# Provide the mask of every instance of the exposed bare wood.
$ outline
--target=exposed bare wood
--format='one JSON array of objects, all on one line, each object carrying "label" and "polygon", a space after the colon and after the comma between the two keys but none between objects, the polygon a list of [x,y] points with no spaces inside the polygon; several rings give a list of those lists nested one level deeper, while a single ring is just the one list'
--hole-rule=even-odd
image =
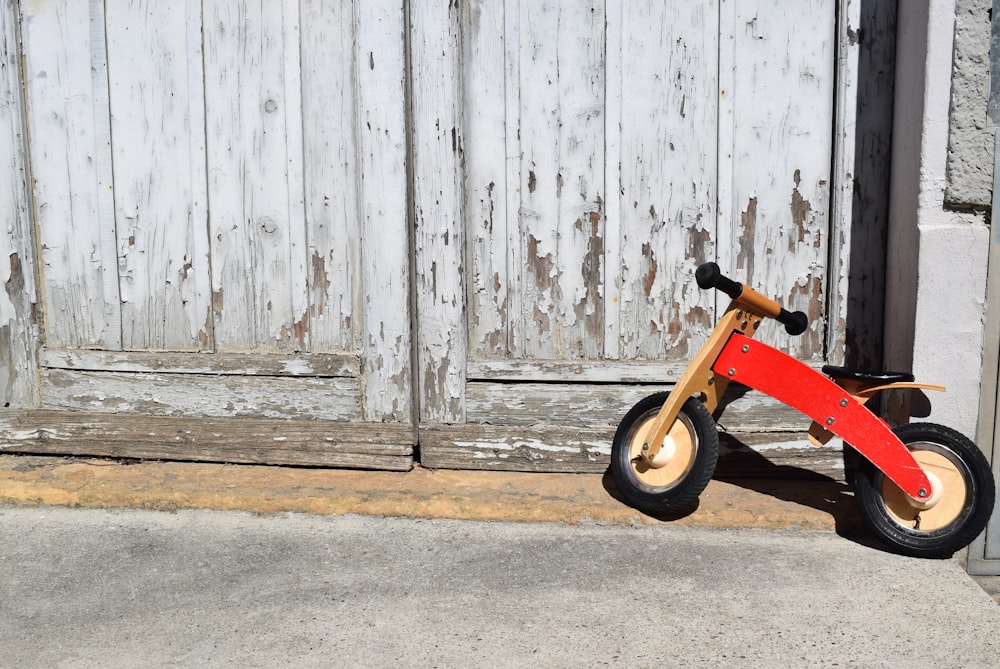
[{"label": "exposed bare wood", "polygon": [[311,354],[289,355],[262,353],[225,353],[196,355],[178,352],[113,352],[72,349],[46,349],[41,351],[41,365],[48,368],[84,371],[136,372],[145,373],[310,377],[344,377],[355,378],[359,376],[359,360],[357,354]]},{"label": "exposed bare wood", "polygon": [[41,373],[42,406],[46,408],[97,412],[187,416],[293,418],[305,420],[360,420],[359,389],[357,379],[334,379],[223,376],[209,376],[189,374],[147,374],[77,371],[50,369]]},{"label": "exposed bare wood", "polygon": [[[596,429],[558,427],[545,425],[528,428],[469,424],[422,426],[420,432],[421,465],[431,468],[444,468],[524,471],[603,472],[608,469],[614,428]],[[716,477],[809,478],[819,476],[843,479],[843,449],[838,445],[819,448],[811,445],[802,433],[725,433],[720,435],[721,447]]]},{"label": "exposed bare wood", "polygon": [[38,325],[35,256],[29,200],[29,185],[22,86],[22,75],[17,23],[16,4],[4,3],[0,9],[0,208],[6,225],[0,226],[0,408],[12,406],[35,406],[38,397],[36,379]]},{"label": "exposed bare wood", "polygon": [[610,455],[610,441],[614,431],[545,426],[534,428],[515,428],[468,424],[463,425],[422,426],[419,432],[422,466],[432,468],[488,469],[525,471],[601,472],[607,469]]},{"label": "exposed bare wood", "polygon": [[263,464],[407,470],[412,466],[413,439],[411,427],[383,424],[225,418],[186,418],[65,412],[61,411],[0,411],[0,451],[7,452]]}]

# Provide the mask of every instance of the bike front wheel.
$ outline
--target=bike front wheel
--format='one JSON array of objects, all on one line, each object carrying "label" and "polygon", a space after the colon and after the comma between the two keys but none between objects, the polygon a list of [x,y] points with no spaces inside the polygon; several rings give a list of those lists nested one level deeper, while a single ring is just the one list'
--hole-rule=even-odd
[{"label": "bike front wheel", "polygon": [[971,543],[987,525],[994,506],[995,486],[989,462],[973,442],[952,429],[932,423],[902,425],[893,430],[925,471],[941,485],[940,500],[926,511],[914,507],[905,493],[867,460],[860,465],[855,480],[855,492],[861,514],[871,531],[898,553],[915,557],[936,558],[947,557]]},{"label": "bike front wheel", "polygon": [[653,468],[641,458],[642,448],[649,429],[667,398],[668,393],[658,393],[642,399],[629,411],[617,429],[612,446],[611,470],[618,489],[627,502],[636,509],[652,515],[672,514],[686,509],[705,489],[714,472],[718,457],[719,441],[714,420],[702,402],[692,398],[685,402],[667,435],[675,454],[665,466]]}]

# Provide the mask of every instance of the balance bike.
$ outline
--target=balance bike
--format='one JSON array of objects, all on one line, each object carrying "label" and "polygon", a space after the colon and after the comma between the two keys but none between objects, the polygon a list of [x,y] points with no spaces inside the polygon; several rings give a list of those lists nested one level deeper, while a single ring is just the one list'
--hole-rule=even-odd
[{"label": "balance bike", "polygon": [[889,389],[916,388],[943,391],[944,387],[914,382],[911,374],[886,372],[875,373],[830,366],[822,367],[822,374],[790,356],[752,338],[765,316],[779,320],[793,336],[804,333],[809,321],[803,312],[788,312],[771,299],[721,274],[716,263],[706,263],[697,268],[696,281],[702,289],[716,288],[733,299],[708,339],[670,393],[657,393],[638,402],[621,421],[613,441],[611,471],[621,494],[630,505],[652,515],[680,513],[702,493],[712,476],[718,459],[719,439],[713,415],[731,380],[765,393],[814,419],[809,436],[814,445],[828,442],[835,434],[863,456],[855,480],[855,493],[861,514],[871,531],[897,553],[919,557],[945,557],[968,545],[985,528],[994,506],[995,486],[988,460],[972,441],[950,428],[928,422],[891,427],[864,405],[876,392]]}]

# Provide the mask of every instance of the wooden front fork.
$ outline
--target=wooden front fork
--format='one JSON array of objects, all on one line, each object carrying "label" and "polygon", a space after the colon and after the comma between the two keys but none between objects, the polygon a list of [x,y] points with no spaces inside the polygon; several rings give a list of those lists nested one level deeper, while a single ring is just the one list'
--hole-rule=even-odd
[{"label": "wooden front fork", "polygon": [[664,466],[655,459],[662,447],[666,436],[677,417],[683,404],[691,397],[696,396],[701,399],[710,413],[715,411],[729,383],[728,377],[714,373],[712,367],[733,332],[737,332],[752,338],[764,317],[733,301],[716,326],[706,343],[689,365],[673,389],[651,425],[643,443],[641,456],[651,467]]}]

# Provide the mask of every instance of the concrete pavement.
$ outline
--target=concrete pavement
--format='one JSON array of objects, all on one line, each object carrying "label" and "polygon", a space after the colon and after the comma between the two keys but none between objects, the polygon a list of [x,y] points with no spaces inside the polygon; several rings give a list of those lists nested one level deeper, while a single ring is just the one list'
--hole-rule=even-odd
[{"label": "concrete pavement", "polygon": [[0,466],[0,667],[159,666],[519,666],[866,666],[995,666],[1000,644],[1000,607],[964,573],[958,560],[931,561],[902,558],[869,546],[848,486],[835,481],[713,481],[691,513],[671,520],[642,516],[616,499],[613,485],[601,475],[428,471],[397,473],[3,455]]},{"label": "concrete pavement", "polygon": [[913,560],[881,552],[825,531],[802,529],[717,529],[669,525],[641,526],[429,520],[350,515],[270,514],[185,510],[173,512],[0,506],[0,665],[12,667],[555,667],[995,667],[1000,648],[1000,608],[951,561]]}]

